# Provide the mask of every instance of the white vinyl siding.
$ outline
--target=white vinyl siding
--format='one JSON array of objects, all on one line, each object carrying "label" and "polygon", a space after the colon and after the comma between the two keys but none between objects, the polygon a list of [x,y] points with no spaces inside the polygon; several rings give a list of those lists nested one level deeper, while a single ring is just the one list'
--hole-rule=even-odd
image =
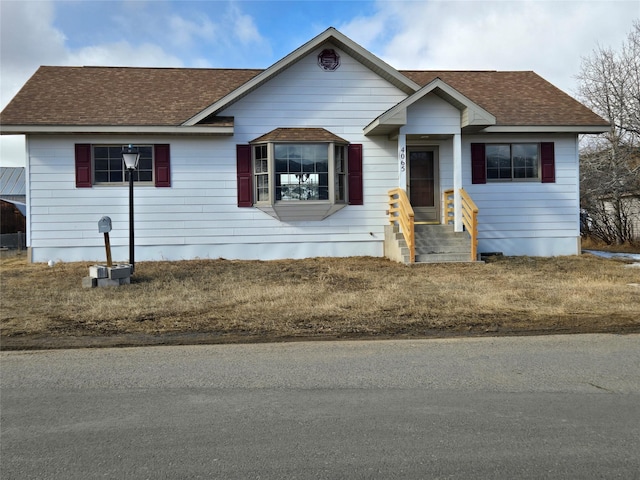
[{"label": "white vinyl siding", "polygon": [[[374,118],[405,98],[405,94],[340,51],[341,67],[333,72],[324,72],[316,65],[316,51],[219,114],[235,117],[235,135],[231,137],[135,137],[135,144],[167,143],[171,145],[171,188],[135,185],[135,211],[136,257],[137,261],[190,258],[290,258],[316,256],[382,255],[387,191],[397,185],[396,144],[387,139],[363,137],[363,128]],[[257,208],[237,208],[236,145],[243,144],[278,127],[322,127],[350,142],[363,144],[364,180],[364,205],[347,207],[319,222],[280,222]],[[97,221],[104,215],[111,216],[113,227],[110,236],[114,260],[125,260],[128,256],[128,186],[98,186],[82,189],[75,188],[74,143],[129,144],[132,137],[118,136],[72,137],[30,136],[32,193],[31,242],[34,261],[45,261],[51,258],[67,260],[104,260],[104,240],[97,228]]]},{"label": "white vinyl siding", "polygon": [[[579,236],[579,203],[578,150],[577,136],[573,134],[539,136],[541,135],[483,136],[463,137],[463,185],[479,208],[479,252],[502,252],[508,255],[542,255],[546,256],[576,254]],[[470,143],[526,143],[551,142],[555,143],[555,183],[523,182],[500,182],[475,185],[471,183]]]},{"label": "white vinyl siding", "polygon": [[[218,114],[235,117],[234,137],[92,135],[78,136],[28,135],[29,239],[34,261],[61,260],[105,261],[104,236],[98,232],[97,223],[102,216],[111,216],[113,227],[110,237],[115,262],[128,259],[128,188],[127,184],[75,188],[74,144],[171,144],[171,188],[135,185],[135,217],[136,257],[137,261],[199,258],[264,259],[365,255],[382,256],[388,191],[400,183],[397,141],[386,136],[364,137],[363,130],[371,121],[404,99],[407,95],[360,64],[338,48],[342,66],[329,73],[317,67],[317,50]],[[480,208],[479,252],[500,251],[508,255],[555,255],[576,253],[579,234],[578,151],[576,134],[552,135],[475,135],[462,137],[462,184]],[[256,208],[237,208],[236,145],[244,144],[279,127],[321,127],[351,143],[363,144],[364,205],[348,206],[321,221],[280,221]],[[472,185],[471,180],[470,144],[474,142],[491,143],[535,143],[555,142],[555,183],[513,182]],[[409,107],[407,113],[408,123],[400,133],[412,137],[411,143],[438,147],[441,190],[453,187],[453,139],[447,136],[460,133],[460,111],[432,93]],[[442,137],[420,139],[422,134]]]}]

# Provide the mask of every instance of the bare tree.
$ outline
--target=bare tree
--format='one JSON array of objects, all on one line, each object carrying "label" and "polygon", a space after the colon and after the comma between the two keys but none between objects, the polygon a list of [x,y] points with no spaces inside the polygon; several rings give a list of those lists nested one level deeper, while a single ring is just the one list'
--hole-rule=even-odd
[{"label": "bare tree", "polygon": [[598,47],[589,57],[583,58],[580,74],[576,77],[580,81],[578,93],[582,101],[593,110],[611,122],[612,128],[610,132],[587,140],[581,152],[581,205],[589,220],[584,223],[588,233],[610,244],[633,242],[640,234],[637,230],[638,221],[637,200],[640,196],[640,21],[636,21],[620,51],[616,52],[609,48]]}]

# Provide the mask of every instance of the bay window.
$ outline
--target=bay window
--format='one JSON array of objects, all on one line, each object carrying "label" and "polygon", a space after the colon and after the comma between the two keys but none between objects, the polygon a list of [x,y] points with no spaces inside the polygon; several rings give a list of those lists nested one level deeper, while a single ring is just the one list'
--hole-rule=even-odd
[{"label": "bay window", "polygon": [[351,144],[323,129],[311,128],[294,128],[290,129],[277,129],[255,140],[249,145],[237,145],[238,207],[254,207],[282,220],[320,220],[336,212],[348,204],[362,205],[362,144]]}]

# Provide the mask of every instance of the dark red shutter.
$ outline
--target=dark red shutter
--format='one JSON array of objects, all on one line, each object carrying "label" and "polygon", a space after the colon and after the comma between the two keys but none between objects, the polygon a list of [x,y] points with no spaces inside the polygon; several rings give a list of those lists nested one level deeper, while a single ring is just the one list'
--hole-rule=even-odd
[{"label": "dark red shutter", "polygon": [[471,157],[472,179],[472,184],[486,184],[486,167],[485,144],[481,143],[471,143]]},{"label": "dark red shutter", "polygon": [[363,205],[363,169],[362,158],[363,148],[362,144],[350,144],[348,147],[348,189],[349,205]]},{"label": "dark red shutter", "polygon": [[555,165],[554,142],[544,142],[540,144],[542,183],[555,183]]},{"label": "dark red shutter", "polygon": [[79,188],[83,188],[92,187],[91,155],[91,144],[75,144],[75,165],[76,187]]},{"label": "dark red shutter", "polygon": [[237,145],[237,195],[238,207],[253,207],[253,183],[251,147],[250,145]]},{"label": "dark red shutter", "polygon": [[154,147],[154,156],[155,184],[156,187],[171,187],[170,162],[170,144],[156,144]]}]

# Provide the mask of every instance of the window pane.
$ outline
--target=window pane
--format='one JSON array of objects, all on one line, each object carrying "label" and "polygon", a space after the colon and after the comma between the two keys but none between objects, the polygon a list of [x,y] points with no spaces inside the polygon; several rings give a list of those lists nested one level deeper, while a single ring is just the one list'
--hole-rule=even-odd
[{"label": "window pane", "polygon": [[538,144],[512,144],[514,177],[515,178],[538,178]]},{"label": "window pane", "polygon": [[267,149],[266,145],[260,145],[255,147],[254,146],[254,151],[255,161],[254,165],[255,173],[268,173],[268,168]]},{"label": "window pane", "polygon": [[153,181],[153,175],[151,171],[140,171],[138,177],[139,181],[144,182],[149,182]]},{"label": "window pane", "polygon": [[335,146],[334,152],[335,168],[334,195],[334,201],[338,203],[345,202],[346,198],[346,163],[345,161],[346,157],[345,152],[347,147],[341,146]]},{"label": "window pane", "polygon": [[288,147],[285,145],[275,145],[275,172],[288,172]]},{"label": "window pane", "polygon": [[152,159],[150,158],[141,157],[139,160],[138,166],[137,170],[146,170],[151,171],[152,169]]},{"label": "window pane", "polygon": [[312,158],[302,158],[301,161],[302,167],[302,171],[305,172],[314,172],[315,170],[315,160]]},{"label": "window pane", "polygon": [[487,179],[511,179],[511,152],[510,145],[486,144],[486,151],[487,173]]},{"label": "window pane", "polygon": [[94,163],[96,172],[97,171],[108,171],[109,167],[109,161],[106,159],[95,159],[95,163]]},{"label": "window pane", "polygon": [[336,175],[335,187],[335,202],[345,202],[346,193],[345,195],[346,190],[345,185],[346,185],[344,173]]},{"label": "window pane", "polygon": [[123,182],[123,174],[122,170],[118,171],[114,171],[110,172],[109,177],[109,181],[111,182],[115,182],[119,183]]},{"label": "window pane", "polygon": [[344,146],[336,146],[334,151],[335,167],[336,174],[339,174],[345,172],[344,160],[345,160],[344,150]]},{"label": "window pane", "polygon": [[256,201],[269,201],[268,175],[257,175],[256,178],[256,183],[257,189],[256,193],[257,195]]},{"label": "window pane", "polygon": [[276,199],[285,201],[292,200],[329,200],[328,149],[327,144],[276,144],[274,150],[275,158],[276,190],[275,195]]},{"label": "window pane", "polygon": [[118,170],[122,170],[123,168],[123,163],[122,159],[110,159],[108,162],[108,169],[112,171]]},{"label": "window pane", "polygon": [[108,159],[108,147],[94,147],[94,158],[97,159]]}]

